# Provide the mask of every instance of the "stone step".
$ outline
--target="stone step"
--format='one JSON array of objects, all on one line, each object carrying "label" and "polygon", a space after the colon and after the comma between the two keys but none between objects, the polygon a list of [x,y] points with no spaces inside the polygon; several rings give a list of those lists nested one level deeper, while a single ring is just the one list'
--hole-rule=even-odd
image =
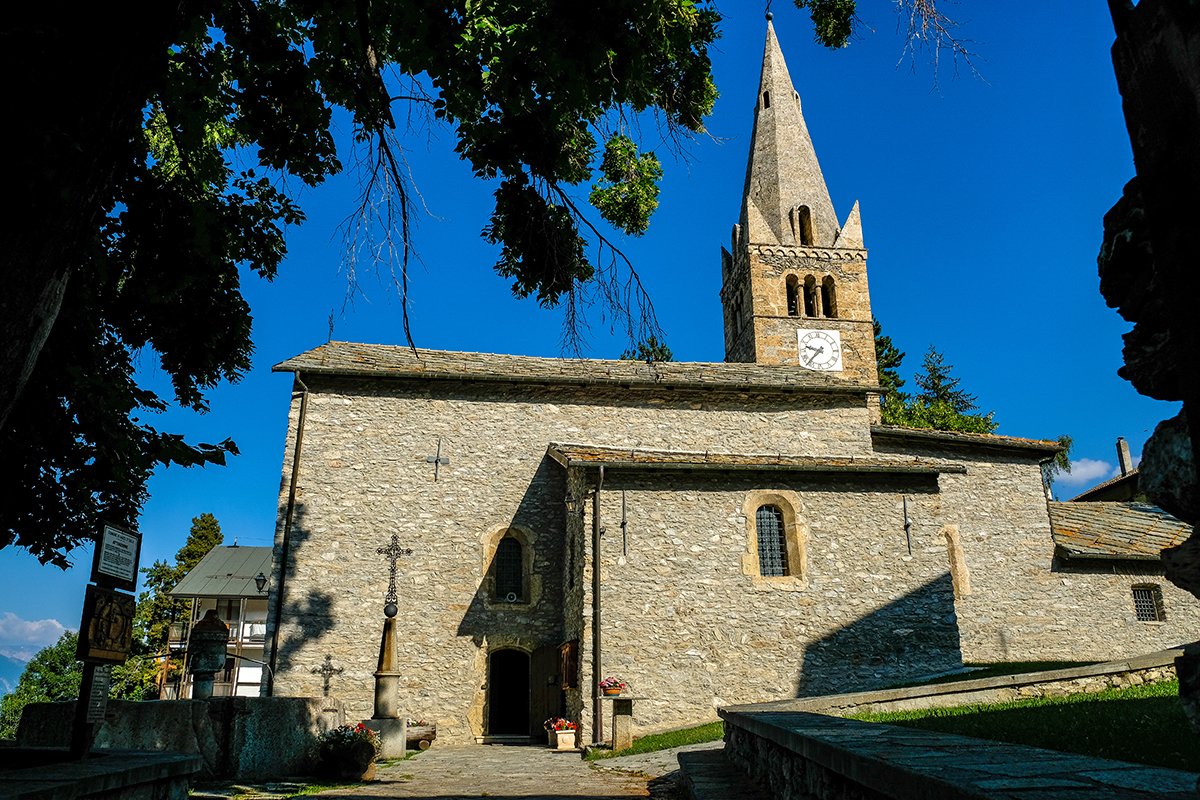
[{"label": "stone step", "polygon": [[679,752],[678,759],[691,800],[770,800],[770,795],[752,782],[746,774],[726,759],[722,748]]}]

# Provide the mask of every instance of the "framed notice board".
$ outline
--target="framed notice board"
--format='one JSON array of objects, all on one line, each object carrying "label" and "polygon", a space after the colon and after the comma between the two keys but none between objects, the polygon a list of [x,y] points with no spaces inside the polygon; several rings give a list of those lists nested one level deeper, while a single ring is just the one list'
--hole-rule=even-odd
[{"label": "framed notice board", "polygon": [[119,589],[131,592],[135,591],[140,557],[141,534],[111,525],[105,524],[97,541],[93,558],[91,577],[92,582],[107,588]]}]

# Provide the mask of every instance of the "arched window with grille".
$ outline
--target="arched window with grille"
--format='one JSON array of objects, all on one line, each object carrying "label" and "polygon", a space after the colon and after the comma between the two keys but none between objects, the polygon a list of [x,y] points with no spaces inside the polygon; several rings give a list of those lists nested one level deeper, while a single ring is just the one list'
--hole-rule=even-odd
[{"label": "arched window with grille", "polygon": [[805,278],[803,289],[803,312],[805,317],[818,317],[818,292],[816,280],[814,276],[810,275]]},{"label": "arched window with grille", "polygon": [[521,602],[525,601],[524,583],[523,546],[515,537],[509,535],[502,538],[497,545],[494,560],[494,577],[495,599],[500,602]]},{"label": "arched window with grille", "polygon": [[756,526],[760,574],[769,577],[789,575],[787,549],[783,513],[776,505],[765,505],[758,508],[756,515]]}]

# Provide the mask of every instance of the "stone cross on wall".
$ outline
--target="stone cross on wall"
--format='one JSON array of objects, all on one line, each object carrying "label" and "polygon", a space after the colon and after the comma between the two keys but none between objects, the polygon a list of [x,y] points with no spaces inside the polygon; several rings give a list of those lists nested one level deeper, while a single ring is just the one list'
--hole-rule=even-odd
[{"label": "stone cross on wall", "polygon": [[330,683],[332,676],[343,673],[344,668],[333,667],[331,655],[326,654],[324,661],[320,667],[316,667],[311,669],[312,674],[320,674],[323,679],[323,696],[328,697],[330,690]]},{"label": "stone cross on wall", "polygon": [[388,589],[385,598],[385,615],[389,618],[394,617],[398,610],[398,597],[396,589],[397,563],[399,558],[413,555],[412,549],[401,547],[398,535],[392,534],[390,542],[387,546],[378,548],[377,553],[386,557],[389,561],[389,580]]}]

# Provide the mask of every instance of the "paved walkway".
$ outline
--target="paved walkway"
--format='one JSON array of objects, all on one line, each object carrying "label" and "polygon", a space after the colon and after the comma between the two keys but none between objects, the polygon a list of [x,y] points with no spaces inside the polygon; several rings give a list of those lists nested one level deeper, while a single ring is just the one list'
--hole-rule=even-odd
[{"label": "paved walkway", "polygon": [[404,798],[431,800],[473,800],[477,798],[521,798],[525,800],[554,800],[558,798],[591,798],[595,800],[649,797],[664,800],[679,798],[676,774],[659,776],[618,771],[615,764],[605,764],[606,769],[597,769],[581,759],[579,752],[561,752],[537,746],[456,746],[436,745],[415,758],[378,770],[377,781],[358,787],[321,793],[321,798]]}]

